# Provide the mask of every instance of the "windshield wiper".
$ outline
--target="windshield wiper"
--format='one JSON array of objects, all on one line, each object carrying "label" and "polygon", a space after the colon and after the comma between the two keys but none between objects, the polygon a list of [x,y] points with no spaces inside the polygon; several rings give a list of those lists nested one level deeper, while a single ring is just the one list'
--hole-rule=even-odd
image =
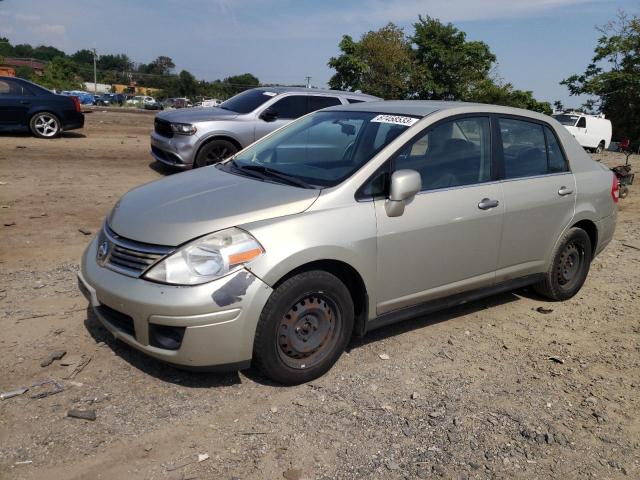
[{"label": "windshield wiper", "polygon": [[223,109],[229,111],[234,111],[229,108],[225,106],[221,105],[219,105],[218,108]]},{"label": "windshield wiper", "polygon": [[303,181],[298,178],[270,168],[263,165],[239,165],[234,162],[234,166],[244,171],[248,171],[261,173],[266,177],[276,178],[285,182],[291,185],[298,186],[304,188],[311,189],[315,187]]}]

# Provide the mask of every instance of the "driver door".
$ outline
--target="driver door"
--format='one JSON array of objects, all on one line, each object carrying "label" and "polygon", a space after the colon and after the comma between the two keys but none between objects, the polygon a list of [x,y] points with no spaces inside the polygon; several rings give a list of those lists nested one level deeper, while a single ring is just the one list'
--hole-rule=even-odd
[{"label": "driver door", "polygon": [[[256,125],[254,131],[254,142],[277,129],[306,114],[308,107],[308,96],[300,95],[288,95],[278,100],[274,103],[268,106],[260,113],[259,117],[256,121]],[[263,118],[264,114],[267,109],[274,114],[276,118]]]},{"label": "driver door", "polygon": [[385,206],[386,198],[374,200],[377,220],[377,315],[445,296],[492,285],[495,277],[504,212],[502,185],[492,180],[491,127],[489,117],[476,116],[458,118],[442,122],[430,127],[412,140],[396,155],[391,164],[392,170],[409,169],[419,171],[422,181],[422,190],[406,206],[402,215],[393,218],[388,215]]}]

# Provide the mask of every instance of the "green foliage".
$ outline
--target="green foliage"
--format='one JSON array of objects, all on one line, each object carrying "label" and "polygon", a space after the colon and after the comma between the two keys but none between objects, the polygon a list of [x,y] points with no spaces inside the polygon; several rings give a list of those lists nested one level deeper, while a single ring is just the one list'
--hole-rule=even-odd
[{"label": "green foliage", "polygon": [[[36,74],[34,69],[30,67],[26,66],[21,66],[14,69],[17,77],[32,81],[36,81],[39,79]],[[2,63],[1,59],[0,63]]]},{"label": "green foliage", "polygon": [[72,60],[81,65],[86,65],[92,68],[93,66],[94,55],[92,51],[87,49],[81,49],[76,52],[70,56]]},{"label": "green foliage", "polygon": [[376,31],[368,31],[357,42],[347,35],[343,36],[339,46],[341,52],[339,56],[330,58],[328,65],[336,71],[329,81],[330,88],[345,90],[359,90],[387,99],[401,99],[406,98],[444,100],[462,100],[513,106],[551,114],[551,105],[547,102],[538,102],[529,91],[516,90],[511,84],[501,84],[491,78],[490,73],[496,58],[484,42],[466,40],[466,34],[451,24],[443,24],[437,19],[421,16],[414,26],[414,34],[407,37],[402,30],[391,23]]},{"label": "green foliage", "polygon": [[560,83],[567,86],[571,95],[587,94],[595,96],[599,99],[584,105],[585,109],[592,111],[599,108],[612,122],[615,138],[629,138],[634,142],[640,141],[640,16],[630,17],[620,10],[616,18],[599,29],[601,35],[594,50],[594,56],[584,73],[572,75]]},{"label": "green foliage", "polygon": [[67,90],[82,89],[82,83],[78,74],[78,68],[77,64],[68,58],[56,57],[46,65],[43,75],[37,82],[46,88],[58,90]]},{"label": "green foliage", "polygon": [[532,92],[515,89],[511,83],[500,84],[489,78],[484,79],[475,83],[471,91],[466,95],[465,100],[474,102],[508,106],[518,108],[526,109],[550,115],[552,114],[552,108],[550,102],[540,102],[535,99]]},{"label": "green foliage", "polygon": [[460,31],[450,23],[444,24],[437,19],[420,16],[418,22],[414,24],[415,32],[411,39],[415,47],[415,66],[414,89],[417,97],[424,99],[465,99],[472,88],[474,84],[487,78],[492,65],[496,58],[491,52],[487,44],[477,41],[467,41],[465,32]]}]

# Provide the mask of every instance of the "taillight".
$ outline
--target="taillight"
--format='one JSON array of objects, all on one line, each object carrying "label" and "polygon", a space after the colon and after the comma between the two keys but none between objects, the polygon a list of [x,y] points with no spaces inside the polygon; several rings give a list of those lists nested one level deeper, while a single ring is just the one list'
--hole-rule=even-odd
[{"label": "taillight", "polygon": [[613,175],[611,191],[611,195],[614,202],[614,203],[618,203],[619,199],[619,182],[617,177],[614,173]]},{"label": "taillight", "polygon": [[81,108],[79,98],[76,96],[71,96],[71,98],[74,104],[75,108],[76,111],[80,113],[81,112]]}]

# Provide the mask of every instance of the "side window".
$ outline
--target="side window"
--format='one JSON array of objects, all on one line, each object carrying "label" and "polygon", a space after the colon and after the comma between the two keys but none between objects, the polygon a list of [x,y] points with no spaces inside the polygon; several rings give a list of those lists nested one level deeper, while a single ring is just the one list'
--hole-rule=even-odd
[{"label": "side window", "polygon": [[332,106],[341,105],[341,103],[339,99],[335,97],[311,96],[309,98],[309,106],[308,111],[311,112]]},{"label": "side window", "polygon": [[0,80],[0,95],[13,96],[32,96],[31,92],[18,83],[10,80],[6,80],[2,79],[4,80]]},{"label": "side window", "polygon": [[505,178],[510,179],[547,174],[547,160],[545,138],[542,126],[538,124],[519,120],[501,118],[499,121],[502,140],[504,161]]},{"label": "side window", "polygon": [[555,135],[549,127],[545,127],[545,134],[547,142],[549,170],[549,173],[554,173],[565,172],[569,170],[567,162],[559,145]]},{"label": "side window", "polygon": [[295,119],[307,113],[307,96],[300,96],[294,95],[285,97],[273,104],[270,108],[274,110],[277,114],[277,119]]},{"label": "side window", "polygon": [[399,153],[395,159],[394,169],[413,169],[420,173],[422,180],[422,191],[475,184],[489,181],[491,177],[490,123],[487,117],[472,117],[458,119],[440,124],[428,130],[422,135],[408,143]]},{"label": "side window", "polygon": [[576,125],[576,127],[581,128],[586,128],[586,117],[580,117]]}]

